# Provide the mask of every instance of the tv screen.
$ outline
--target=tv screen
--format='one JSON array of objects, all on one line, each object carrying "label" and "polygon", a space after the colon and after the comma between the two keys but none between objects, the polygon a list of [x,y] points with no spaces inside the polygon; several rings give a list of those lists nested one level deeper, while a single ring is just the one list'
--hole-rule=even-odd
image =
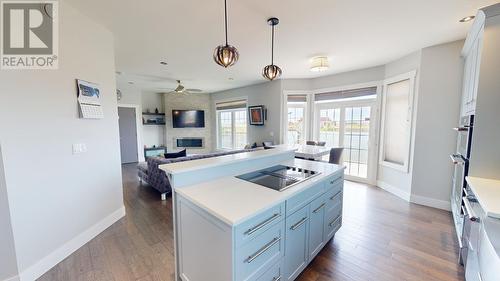
[{"label": "tv screen", "polygon": [[173,128],[198,128],[205,127],[204,111],[200,110],[172,110]]}]

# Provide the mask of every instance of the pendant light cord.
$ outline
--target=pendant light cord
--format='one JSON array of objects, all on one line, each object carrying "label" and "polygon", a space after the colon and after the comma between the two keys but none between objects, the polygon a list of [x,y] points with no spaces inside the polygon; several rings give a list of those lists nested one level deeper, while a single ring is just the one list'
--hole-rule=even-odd
[{"label": "pendant light cord", "polygon": [[273,23],[272,28],[272,48],[271,61],[271,65],[274,65],[273,59],[274,47],[274,30],[275,26]]},{"label": "pendant light cord", "polygon": [[228,44],[228,30],[227,26],[228,28],[227,19],[227,0],[224,0],[225,6],[225,12],[224,10],[225,17],[225,41],[227,47]]}]

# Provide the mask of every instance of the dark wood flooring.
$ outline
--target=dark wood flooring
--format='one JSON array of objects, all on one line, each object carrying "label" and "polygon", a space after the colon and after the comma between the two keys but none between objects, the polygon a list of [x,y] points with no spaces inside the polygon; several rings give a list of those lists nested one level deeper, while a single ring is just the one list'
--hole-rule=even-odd
[{"label": "dark wood flooring", "polygon": [[[463,268],[457,264],[456,241],[450,212],[439,210],[408,203],[376,187],[346,181],[344,192],[344,212],[343,225],[332,241],[325,247],[300,276],[297,280],[308,281],[344,280],[349,281],[384,280],[463,280]],[[45,281],[65,281],[80,280],[105,281],[109,280],[120,281],[135,280],[146,281],[173,280],[174,267],[171,198],[161,202],[159,193],[146,185],[140,187],[137,179],[135,165],[123,165],[124,198],[127,215],[45,274],[38,280]]]}]

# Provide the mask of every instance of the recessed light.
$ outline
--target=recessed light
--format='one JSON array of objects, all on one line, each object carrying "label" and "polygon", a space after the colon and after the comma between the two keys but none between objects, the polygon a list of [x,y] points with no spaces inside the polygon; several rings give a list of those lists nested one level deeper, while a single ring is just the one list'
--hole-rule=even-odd
[{"label": "recessed light", "polygon": [[467,22],[472,20],[476,17],[474,16],[469,16],[465,17],[459,20],[459,22]]},{"label": "recessed light", "polygon": [[231,81],[235,79],[231,77],[229,77],[228,80],[232,80]]},{"label": "recessed light", "polygon": [[160,61],[160,64],[164,65],[168,65],[168,63],[164,61]]},{"label": "recessed light", "polygon": [[134,84],[134,82],[132,81],[128,81],[128,84]]}]

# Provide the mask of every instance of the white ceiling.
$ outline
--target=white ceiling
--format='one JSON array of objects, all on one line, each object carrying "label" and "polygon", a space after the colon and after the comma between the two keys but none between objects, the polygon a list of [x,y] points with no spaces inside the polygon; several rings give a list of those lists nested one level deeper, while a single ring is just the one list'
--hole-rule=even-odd
[{"label": "white ceiling", "polygon": [[[131,81],[144,90],[159,90],[159,88],[175,88],[175,79],[181,79],[187,88],[198,88],[211,92],[263,82],[260,70],[270,62],[270,28],[265,21],[273,15],[281,20],[276,30],[275,63],[283,69],[283,78],[311,78],[384,64],[424,47],[464,38],[471,23],[458,23],[459,18],[475,14],[478,8],[498,2],[497,0],[288,0],[228,0],[229,26],[229,43],[237,47],[241,57],[235,66],[225,69],[215,64],[212,58],[213,49],[224,42],[223,19],[223,0],[65,0],[112,31],[115,37],[116,70],[122,72],[118,79],[124,81]],[[327,55],[330,59],[331,68],[328,72],[314,73],[309,71],[309,59],[315,55]],[[167,67],[160,64],[161,60],[168,62]]]}]

